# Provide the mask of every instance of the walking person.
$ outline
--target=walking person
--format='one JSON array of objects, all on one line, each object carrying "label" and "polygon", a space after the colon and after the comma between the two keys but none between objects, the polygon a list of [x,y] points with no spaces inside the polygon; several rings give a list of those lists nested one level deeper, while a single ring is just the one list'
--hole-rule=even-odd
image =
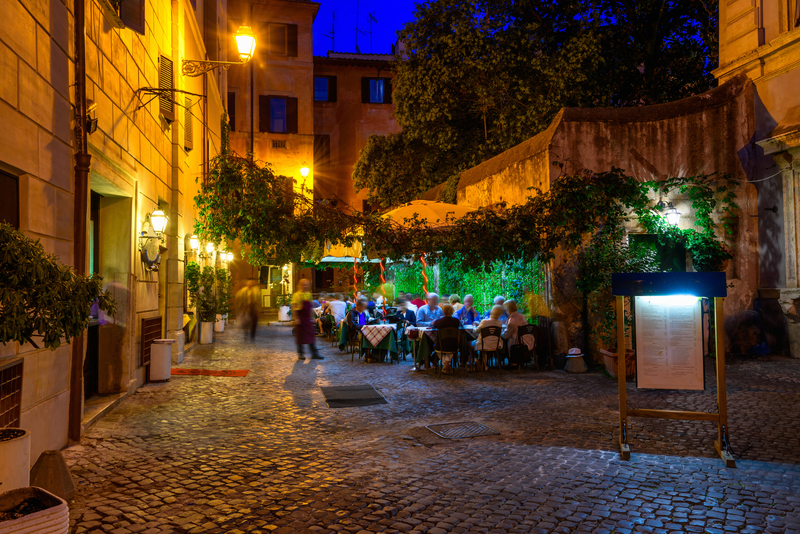
[{"label": "walking person", "polygon": [[298,284],[297,289],[292,299],[292,310],[294,319],[296,339],[299,360],[305,360],[303,353],[303,345],[309,345],[309,347],[312,359],[325,359],[318,352],[317,347],[315,343],[316,339],[313,315],[313,304],[310,283],[308,279],[302,279]]}]

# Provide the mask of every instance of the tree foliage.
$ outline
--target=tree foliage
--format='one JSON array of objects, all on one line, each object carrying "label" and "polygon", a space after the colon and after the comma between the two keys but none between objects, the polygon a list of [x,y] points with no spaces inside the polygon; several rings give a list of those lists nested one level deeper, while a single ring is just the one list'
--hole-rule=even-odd
[{"label": "tree foliage", "polygon": [[70,339],[81,334],[88,326],[92,304],[97,303],[99,309],[111,315],[115,314],[116,308],[113,296],[102,288],[102,277],[95,275],[90,277],[78,274],[74,269],[59,262],[56,256],[46,253],[40,242],[32,240],[6,223],[0,223],[0,341],[4,344],[11,341],[36,345],[32,338],[41,337],[46,348],[54,349],[60,346],[62,338]]},{"label": "tree foliage", "polygon": [[400,32],[407,56],[395,63],[394,97],[400,133],[371,137],[354,170],[356,189],[369,189],[371,201],[388,206],[416,198],[420,193],[448,180],[454,181],[461,172],[543,131],[562,107],[622,106],[655,104],[676,100],[712,88],[717,51],[716,2],[709,0],[616,1],[604,0],[597,2],[533,0],[438,0],[419,3],[413,20]]}]

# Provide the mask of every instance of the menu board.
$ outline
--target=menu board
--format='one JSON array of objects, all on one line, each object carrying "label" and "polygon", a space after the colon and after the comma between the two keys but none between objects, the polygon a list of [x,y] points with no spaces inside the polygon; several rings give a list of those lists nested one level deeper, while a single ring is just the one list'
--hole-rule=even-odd
[{"label": "menu board", "polygon": [[635,298],[636,357],[637,361],[637,384],[638,388],[697,390],[704,390],[704,371],[703,366],[701,302],[699,298],[684,296],[645,296]]}]

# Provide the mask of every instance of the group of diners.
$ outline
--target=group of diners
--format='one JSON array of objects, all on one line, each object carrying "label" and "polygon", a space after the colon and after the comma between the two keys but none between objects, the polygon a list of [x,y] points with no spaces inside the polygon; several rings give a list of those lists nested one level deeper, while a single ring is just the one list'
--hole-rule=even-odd
[{"label": "group of diners", "polygon": [[[462,298],[454,294],[441,299],[437,293],[428,293],[424,302],[418,294],[401,293],[390,308],[379,293],[373,294],[371,300],[368,295],[358,293],[354,302],[340,295],[321,295],[321,300],[325,299],[319,310],[320,336],[329,335],[334,326],[344,321],[355,331],[360,331],[365,325],[379,321],[402,324],[406,329],[439,330],[448,328],[469,329],[475,339],[465,346],[467,350],[459,351],[462,365],[479,352],[498,352],[522,341],[518,333],[519,327],[529,324],[514,300],[507,300],[502,296],[495,297],[491,308],[482,313],[474,307],[474,296],[469,294]],[[425,371],[426,360],[417,349],[413,371]],[[502,335],[484,338],[481,333],[485,327],[499,327]],[[444,372],[450,372],[453,362],[449,355],[444,355],[441,364]],[[435,352],[427,358],[428,362],[437,362],[438,356]],[[533,339],[525,338],[525,343],[533,344]],[[405,331],[401,336],[406,337]]]}]

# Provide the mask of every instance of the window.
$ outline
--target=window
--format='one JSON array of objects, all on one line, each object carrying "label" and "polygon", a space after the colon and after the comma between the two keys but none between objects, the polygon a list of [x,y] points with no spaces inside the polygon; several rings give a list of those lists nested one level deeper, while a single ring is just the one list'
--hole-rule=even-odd
[{"label": "window", "polygon": [[228,92],[228,107],[227,111],[229,119],[229,125],[230,131],[235,131],[236,119],[235,121],[236,105],[236,96],[235,92]]},{"label": "window", "polygon": [[0,171],[0,196],[3,200],[3,209],[0,210],[0,222],[5,222],[11,225],[15,228],[19,229],[19,192],[18,177]]},{"label": "window", "polygon": [[[173,61],[164,56],[159,56],[159,89],[166,89],[170,90],[174,89],[174,84]],[[175,118],[173,103],[173,95],[171,92],[159,95],[159,104],[160,112],[169,123],[174,122]]]},{"label": "window", "polygon": [[272,148],[275,149],[285,149],[287,148],[286,144],[286,140],[272,140]]},{"label": "window", "polygon": [[118,8],[118,12],[120,19],[125,26],[143,35],[145,34],[145,0],[120,0],[117,4]]},{"label": "window", "polygon": [[270,116],[269,123],[269,132],[287,133],[287,122],[286,118],[287,110],[287,106],[286,99],[280,98],[270,98],[269,109]]},{"label": "window", "polygon": [[297,25],[287,24],[266,23],[263,26],[262,34],[264,37],[263,41],[268,44],[263,48],[268,54],[292,57],[297,57]]},{"label": "window", "polygon": [[335,76],[314,76],[314,100],[319,101],[336,102],[337,98],[337,80]]},{"label": "window", "polygon": [[314,135],[314,167],[330,166],[330,135]]},{"label": "window", "polygon": [[387,78],[362,78],[362,103],[392,104],[392,91],[391,80]]},{"label": "window", "polygon": [[23,361],[16,361],[12,363],[0,366],[0,428],[5,428],[18,427],[20,423],[23,368]]},{"label": "window", "polygon": [[297,98],[280,96],[262,96],[259,97],[259,129],[261,132],[278,133],[298,133],[298,121],[297,117],[298,113]]},{"label": "window", "polygon": [[193,125],[192,104],[192,100],[190,96],[185,96],[184,123],[184,147],[187,152],[193,149]]}]

